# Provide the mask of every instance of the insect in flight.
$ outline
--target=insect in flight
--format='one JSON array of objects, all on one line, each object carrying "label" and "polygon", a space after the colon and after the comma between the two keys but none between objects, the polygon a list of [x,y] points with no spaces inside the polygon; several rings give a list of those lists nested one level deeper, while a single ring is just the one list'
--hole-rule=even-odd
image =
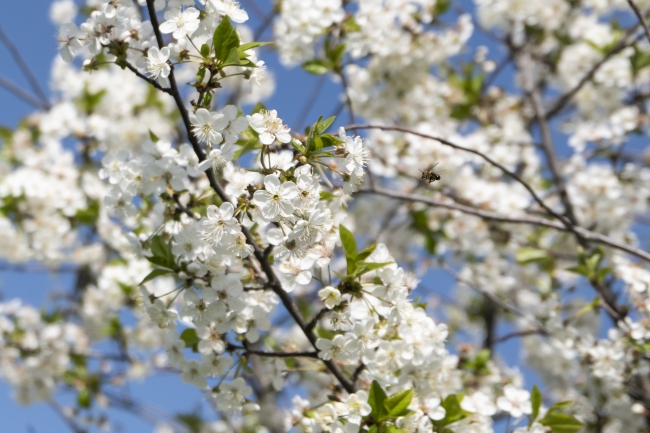
[{"label": "insect in flight", "polygon": [[441,179],[441,177],[439,173],[432,170],[439,164],[435,163],[430,169],[424,171],[420,170],[422,174],[421,180],[425,180],[427,181],[429,185],[430,184],[436,181]]}]

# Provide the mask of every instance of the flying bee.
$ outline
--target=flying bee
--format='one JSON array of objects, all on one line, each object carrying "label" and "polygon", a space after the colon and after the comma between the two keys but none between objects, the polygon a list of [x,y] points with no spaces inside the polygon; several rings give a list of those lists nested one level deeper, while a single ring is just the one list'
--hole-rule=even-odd
[{"label": "flying bee", "polygon": [[422,175],[421,179],[427,181],[429,185],[430,184],[441,179],[441,177],[439,173],[434,171],[433,169],[439,164],[437,163],[429,169],[424,171],[420,170],[418,171],[421,171]]}]

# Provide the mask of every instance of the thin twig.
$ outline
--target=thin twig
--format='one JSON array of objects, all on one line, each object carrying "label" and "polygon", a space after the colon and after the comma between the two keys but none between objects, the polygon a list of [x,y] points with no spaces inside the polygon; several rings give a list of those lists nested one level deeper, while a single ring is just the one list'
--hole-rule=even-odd
[{"label": "thin twig", "polygon": [[[365,188],[358,191],[360,193],[365,193],[376,194],[401,200],[426,204],[430,206],[446,208],[451,210],[455,210],[480,217],[484,219],[505,223],[528,224],[552,228],[561,231],[569,231],[565,225],[551,220],[529,216],[513,217],[503,215],[459,204],[449,203],[436,200],[423,196],[399,192],[379,187],[373,189]],[[575,230],[579,232],[586,240],[606,245],[633,255],[639,258],[650,262],[650,253],[645,251],[617,241],[602,234],[585,229],[581,227],[576,227]]]},{"label": "thin twig", "polygon": [[638,41],[641,38],[636,38],[632,41],[628,42],[629,38],[633,36],[640,25],[639,23],[628,30],[624,37],[608,52],[591,68],[573,88],[559,97],[546,112],[548,120],[560,112],[564,107],[594,76],[597,71],[609,60],[616,54],[623,50],[633,43]]},{"label": "thin twig", "polygon": [[20,99],[36,108],[45,108],[41,101],[35,97],[25,91],[9,80],[1,76],[0,77],[0,87],[4,88],[13,94]]},{"label": "thin twig", "polygon": [[48,98],[41,88],[36,79],[18,51],[8,36],[3,31],[0,26],[0,39],[5,45],[25,76],[35,94],[40,98],[42,102],[41,105],[48,110],[51,106]]},{"label": "thin twig", "polygon": [[647,37],[649,42],[650,42],[650,30],[646,21],[642,13],[638,7],[633,1],[634,0],[627,0],[628,3],[636,15],[639,22],[643,28],[646,36]]},{"label": "thin twig", "polygon": [[164,88],[155,80],[141,73],[132,65],[128,62],[124,61],[127,68],[133,72],[139,77],[143,79],[149,83],[157,89],[169,94],[172,94],[171,89],[165,88]]},{"label": "thin twig", "polygon": [[521,178],[521,177],[490,157],[479,151],[461,146],[451,142],[445,139],[405,128],[397,126],[386,126],[367,124],[365,125],[350,125],[343,127],[347,130],[362,129],[376,129],[390,131],[396,131],[406,133],[424,138],[431,139],[450,147],[477,155],[492,165],[496,167],[522,185],[528,191],[535,201],[551,215],[563,223],[569,231],[573,231],[573,225],[562,216],[549,207],[537,194],[530,185]]},{"label": "thin twig", "polygon": [[542,148],[547,160],[548,165],[552,175],[554,183],[558,191],[561,200],[565,208],[565,212],[572,225],[579,226],[574,212],[573,207],[568,195],[565,183],[560,171],[560,166],[554,148],[553,141],[540,93],[534,82],[532,59],[527,52],[522,58],[524,83],[532,105],[539,128],[542,141]]},{"label": "thin twig", "polygon": [[318,352],[314,351],[290,352],[273,352],[263,351],[248,349],[244,347],[228,344],[228,349],[233,350],[243,350],[245,354],[249,354],[267,357],[289,358],[298,357],[305,357],[314,358],[318,359]]},{"label": "thin twig", "polygon": [[530,330],[524,330],[511,332],[493,340],[493,344],[497,344],[508,340],[512,338],[522,337],[532,335],[538,335],[543,334],[537,329],[532,329]]},{"label": "thin twig", "polygon": [[354,110],[353,111],[352,101],[349,92],[349,87],[344,73],[342,70],[337,73],[341,80],[344,91],[345,97],[346,102],[349,114],[350,122],[354,124],[356,123]]},{"label": "thin twig", "polygon": [[64,409],[53,399],[49,401],[50,407],[57,413],[74,433],[86,433],[86,430],[80,427],[74,419],[74,418],[65,413]]},{"label": "thin twig", "polygon": [[310,331],[314,329],[318,322],[326,313],[330,311],[328,308],[325,307],[320,310],[308,324],[307,327]]},{"label": "thin twig", "polygon": [[327,75],[321,75],[316,84],[313,88],[311,93],[305,103],[301,108],[297,119],[294,124],[296,128],[300,128],[304,125],[308,115],[317,100],[322,90],[327,79]]},{"label": "thin twig", "polygon": [[535,325],[539,332],[549,336],[551,334],[544,325],[532,317],[522,312],[516,307],[505,302],[500,299],[493,294],[483,289],[473,282],[462,277],[452,268],[441,261],[439,263],[440,267],[454,277],[458,281],[468,286],[488,298],[497,305],[503,309],[523,318]]}]

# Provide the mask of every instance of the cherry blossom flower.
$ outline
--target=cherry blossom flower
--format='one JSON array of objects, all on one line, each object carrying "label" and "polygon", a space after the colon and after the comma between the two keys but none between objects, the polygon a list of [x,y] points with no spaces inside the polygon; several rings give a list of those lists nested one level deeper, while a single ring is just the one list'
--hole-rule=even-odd
[{"label": "cherry blossom flower", "polygon": [[151,47],[147,53],[147,69],[150,75],[159,82],[160,85],[164,87],[169,87],[169,82],[168,77],[171,71],[171,67],[167,62],[170,55],[169,47],[163,47],[161,50],[156,47]]},{"label": "cherry blossom flower", "polygon": [[294,211],[293,199],[299,194],[295,183],[290,182],[281,183],[277,175],[267,175],[264,180],[265,189],[261,190],[255,191],[253,200],[256,205],[260,206],[263,216],[270,220],[275,220],[279,216],[289,217]]},{"label": "cherry blossom flower", "polygon": [[290,130],[287,126],[283,125],[281,119],[277,117],[277,110],[266,111],[268,110],[263,110],[248,117],[249,123],[254,130],[260,134],[259,138],[262,143],[266,145],[271,145],[277,140],[283,143],[288,143],[291,139],[289,132]]},{"label": "cherry blossom flower", "polygon": [[203,108],[199,108],[195,114],[190,114],[190,118],[193,128],[193,132],[199,140],[208,144],[208,145],[217,144],[221,142],[223,138],[221,132],[228,124],[228,122],[223,114],[211,112]]},{"label": "cherry blossom flower", "polygon": [[191,7],[182,11],[176,8],[168,10],[164,15],[166,21],[160,24],[160,31],[165,34],[172,33],[173,37],[178,40],[183,38],[187,35],[191,35],[199,26],[200,22],[198,18],[200,13],[197,9]]}]

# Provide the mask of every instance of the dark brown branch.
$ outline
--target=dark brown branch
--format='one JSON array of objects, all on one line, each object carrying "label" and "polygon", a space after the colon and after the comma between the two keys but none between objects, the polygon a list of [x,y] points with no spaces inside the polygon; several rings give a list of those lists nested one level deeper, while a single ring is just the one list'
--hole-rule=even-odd
[{"label": "dark brown branch", "polygon": [[329,309],[325,307],[320,310],[308,324],[306,328],[312,331],[318,323],[319,320],[329,311],[331,311]]},{"label": "dark brown branch", "polygon": [[366,366],[364,363],[360,363],[358,367],[355,370],[352,376],[352,381],[355,385],[361,373],[365,370]]},{"label": "dark brown branch", "polygon": [[228,344],[228,350],[240,350],[244,351],[244,354],[249,354],[267,357],[291,358],[296,357],[306,357],[318,359],[318,352],[314,351],[290,352],[271,352],[247,349],[245,347]]},{"label": "dark brown branch", "polygon": [[537,329],[532,329],[530,330],[524,330],[511,332],[493,340],[493,344],[496,344],[504,342],[512,338],[516,338],[521,337],[533,335],[542,335],[544,334]]},{"label": "dark brown branch", "polygon": [[47,108],[38,99],[27,92],[9,80],[1,76],[0,77],[0,87],[2,87],[20,99],[36,108]]},{"label": "dark brown branch", "polygon": [[[260,265],[267,278],[267,284],[280,299],[286,309],[304,333],[314,348],[317,340],[316,335],[307,328],[307,323],[292,298],[283,288],[272,266],[264,256],[264,252],[257,243],[249,230],[242,226],[242,232],[245,236],[248,244],[252,246],[254,250],[253,255]],[[169,75],[170,85],[170,90],[182,118],[189,140],[196,155],[201,162],[206,159],[206,155],[192,131],[189,115],[181,96],[176,82],[173,68]],[[322,361],[343,387],[349,393],[355,392],[356,388],[334,361]],[[210,185],[223,201],[233,202],[218,182],[211,167],[206,172]],[[154,6],[154,0],[147,0],[147,7],[158,43],[161,47],[163,42]]]},{"label": "dark brown branch", "polygon": [[28,81],[35,94],[42,100],[40,105],[49,110],[50,104],[49,99],[41,88],[36,79],[18,51],[9,38],[3,31],[0,26],[0,39],[5,45]]},{"label": "dark brown branch", "polygon": [[133,72],[139,77],[143,79],[153,86],[157,89],[169,94],[172,94],[170,89],[166,88],[164,88],[155,80],[141,73],[132,65],[128,62],[125,62],[127,68]]}]

